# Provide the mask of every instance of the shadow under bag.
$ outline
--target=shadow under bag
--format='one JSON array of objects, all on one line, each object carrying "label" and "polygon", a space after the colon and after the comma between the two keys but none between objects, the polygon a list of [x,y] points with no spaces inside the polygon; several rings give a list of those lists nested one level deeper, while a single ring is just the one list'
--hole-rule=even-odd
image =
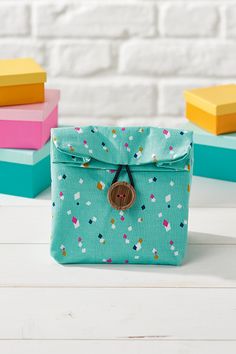
[{"label": "shadow under bag", "polygon": [[52,128],[51,155],[52,189],[52,226],[51,255],[60,263],[65,263],[152,264],[163,264],[178,265],[182,263],[186,250],[188,227],[188,214],[193,152],[192,132],[170,129],[164,129],[152,127],[128,127],[124,128],[114,127],[89,126],[72,128]]}]

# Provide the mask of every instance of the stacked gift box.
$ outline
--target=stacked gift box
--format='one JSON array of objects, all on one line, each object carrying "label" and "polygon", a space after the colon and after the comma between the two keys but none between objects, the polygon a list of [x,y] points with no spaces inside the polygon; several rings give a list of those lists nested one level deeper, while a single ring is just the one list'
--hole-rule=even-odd
[{"label": "stacked gift box", "polygon": [[0,193],[9,194],[26,197],[34,197],[49,186],[51,181],[50,174],[50,146],[49,142],[50,134],[50,128],[57,127],[58,119],[59,90],[45,89],[46,73],[33,59],[13,59],[11,60],[0,60]]},{"label": "stacked gift box", "polygon": [[205,88],[199,88],[191,90],[185,92],[186,108],[186,116],[190,122],[185,125],[185,128],[194,132],[194,175],[236,182],[236,85],[224,85]]}]

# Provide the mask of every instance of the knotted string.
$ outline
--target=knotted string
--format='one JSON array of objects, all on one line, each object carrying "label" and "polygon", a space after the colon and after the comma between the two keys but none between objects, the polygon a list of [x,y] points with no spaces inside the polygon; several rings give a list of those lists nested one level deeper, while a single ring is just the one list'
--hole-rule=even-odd
[{"label": "knotted string", "polygon": [[[134,189],[134,183],[132,175],[130,169],[128,165],[124,165],[126,169],[130,182],[130,183]],[[121,171],[123,167],[123,165],[119,165],[119,166],[113,179],[112,184],[113,184],[118,181],[119,176]]]}]

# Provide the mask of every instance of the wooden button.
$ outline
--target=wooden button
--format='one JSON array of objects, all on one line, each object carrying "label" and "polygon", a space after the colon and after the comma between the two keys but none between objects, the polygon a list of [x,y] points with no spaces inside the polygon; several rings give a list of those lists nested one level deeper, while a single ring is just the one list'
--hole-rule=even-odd
[{"label": "wooden button", "polygon": [[135,190],[132,185],[126,182],[120,182],[118,181],[111,185],[111,186],[108,191],[108,200],[112,207],[118,210],[125,210],[130,208],[134,203],[136,198],[136,194]]}]

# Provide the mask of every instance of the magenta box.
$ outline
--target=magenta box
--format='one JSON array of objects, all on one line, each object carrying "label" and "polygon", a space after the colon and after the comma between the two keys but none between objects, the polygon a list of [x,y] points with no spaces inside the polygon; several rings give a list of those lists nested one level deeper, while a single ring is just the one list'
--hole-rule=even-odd
[{"label": "magenta box", "polygon": [[48,89],[45,92],[45,103],[24,105],[1,107],[0,110],[0,148],[38,149],[40,149],[48,140],[50,136],[50,129],[56,127],[58,122],[58,103],[60,96],[60,90]]}]

